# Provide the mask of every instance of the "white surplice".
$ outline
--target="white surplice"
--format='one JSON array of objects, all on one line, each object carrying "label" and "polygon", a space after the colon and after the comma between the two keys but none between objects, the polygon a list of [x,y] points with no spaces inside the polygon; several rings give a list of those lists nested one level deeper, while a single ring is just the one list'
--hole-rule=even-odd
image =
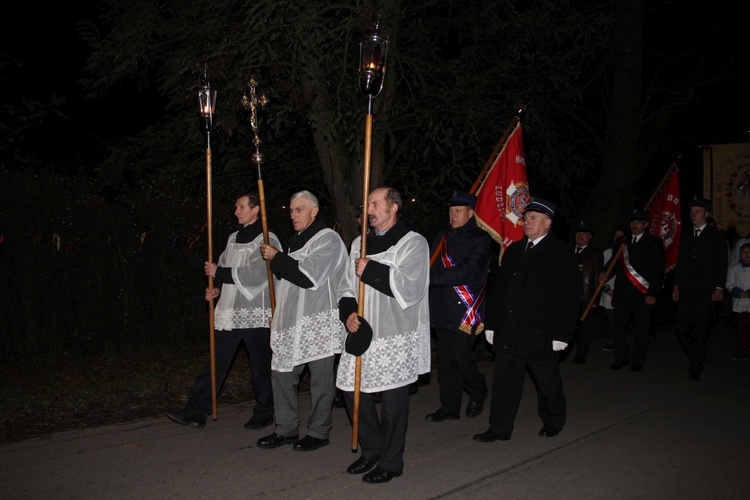
[{"label": "white surplice", "polygon": [[[364,317],[373,329],[373,339],[369,348],[361,357],[361,374],[360,391],[365,392],[378,392],[404,386],[416,381],[419,375],[430,371],[431,354],[428,294],[429,280],[429,248],[425,238],[411,230],[393,246],[384,252],[366,256],[372,260],[389,266],[389,282],[394,298],[365,285],[365,297]],[[358,300],[359,292],[359,280],[354,273],[355,261],[360,255],[361,236],[353,241],[344,278],[341,285],[341,297],[352,297]],[[342,351],[338,369],[336,386],[345,391],[354,391],[355,362],[356,357]]]},{"label": "white surplice", "polygon": [[346,332],[338,313],[339,284],[345,268],[347,256],[345,245],[338,234],[332,230],[327,228],[318,232],[300,249],[288,254],[298,262],[299,269],[313,284],[313,288],[302,288],[286,280],[279,280],[276,290],[277,303],[271,329],[272,369],[281,372],[291,372],[295,366],[331,356],[341,351]]},{"label": "white surplice", "polygon": [[[221,254],[217,263],[219,267],[230,267],[234,283],[226,283],[222,285],[221,294],[215,307],[214,316],[214,324],[216,329],[229,331],[235,329],[268,328],[271,314],[267,266],[259,251],[259,247],[263,240],[263,234],[258,235],[251,243],[236,243],[237,231],[229,236],[226,248]],[[269,232],[269,241],[271,245],[281,247],[279,241],[275,234]]]}]

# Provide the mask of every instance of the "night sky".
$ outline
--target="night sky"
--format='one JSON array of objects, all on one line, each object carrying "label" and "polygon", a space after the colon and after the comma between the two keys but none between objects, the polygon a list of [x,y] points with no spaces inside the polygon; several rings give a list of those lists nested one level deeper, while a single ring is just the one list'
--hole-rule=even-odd
[{"label": "night sky", "polygon": [[[93,16],[95,2],[50,3],[43,8],[31,2],[22,2],[14,5],[15,15],[6,18],[6,27],[0,31],[1,46],[11,59],[22,67],[5,66],[1,73],[3,89],[44,102],[53,93],[66,96],[67,104],[62,108],[73,120],[63,120],[62,125],[49,139],[50,143],[73,143],[91,133],[92,124],[107,120],[114,129],[134,120],[130,115],[137,111],[127,106],[125,94],[105,104],[85,104],[79,80],[84,76],[83,69],[89,49],[78,37],[75,31],[76,21]],[[713,12],[701,9],[716,9],[720,3],[703,1],[662,2],[652,15],[663,17],[657,22],[648,22],[646,34],[647,42],[659,41],[658,50],[681,51],[687,39],[705,38],[712,50],[719,51],[745,46],[743,61],[736,61],[732,76],[715,82],[702,90],[691,106],[683,111],[672,133],[683,138],[681,147],[699,150],[701,145],[747,142],[750,138],[750,70],[750,38],[747,34],[745,16],[741,16],[733,9],[723,9]],[[693,155],[693,151],[663,151],[666,158],[685,153]],[[652,44],[646,50],[656,49]]]}]

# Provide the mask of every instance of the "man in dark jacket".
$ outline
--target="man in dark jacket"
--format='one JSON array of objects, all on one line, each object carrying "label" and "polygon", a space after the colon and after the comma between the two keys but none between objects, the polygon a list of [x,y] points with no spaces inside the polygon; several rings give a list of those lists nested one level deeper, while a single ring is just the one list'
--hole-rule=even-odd
[{"label": "man in dark jacket", "polygon": [[433,244],[431,252],[435,257],[430,270],[430,316],[437,342],[438,379],[440,392],[440,408],[424,417],[428,422],[439,422],[458,419],[461,411],[461,401],[464,390],[470,399],[465,412],[467,418],[473,418],[481,414],[487,394],[486,378],[478,370],[474,349],[477,336],[484,332],[484,300],[493,242],[488,233],[477,226],[474,216],[475,196],[455,190],[449,201],[449,228],[439,233]]},{"label": "man in dark jacket", "polygon": [[[616,266],[615,276],[617,285],[613,295],[613,322],[615,346],[615,362],[608,367],[614,371],[630,364],[630,372],[641,372],[645,363],[648,349],[650,328],[655,304],[663,283],[665,268],[665,253],[662,239],[651,235],[645,230],[649,214],[644,210],[635,210],[630,217],[630,236],[626,237],[626,245],[620,257],[620,261]],[[633,340],[632,361],[627,339],[627,329],[631,319],[633,320]]]},{"label": "man in dark jacket", "polygon": [[[582,317],[590,303],[599,283],[599,277],[603,264],[603,255],[601,251],[591,244],[594,229],[582,220],[575,229],[574,235],[575,241],[575,253],[582,282],[583,289],[578,317]],[[585,321],[578,326],[576,337],[576,355],[573,361],[579,364],[585,363],[588,355],[593,334],[591,321]],[[596,307],[597,300],[592,303],[592,307]]]},{"label": "man in dark jacket", "polygon": [[677,302],[676,324],[675,326],[677,337],[689,360],[689,379],[699,381],[707,351],[708,340],[710,336],[711,320],[714,303],[723,301],[723,290],[727,273],[726,236],[722,231],[706,223],[711,207],[711,200],[696,198],[688,204],[692,226],[682,233],[673,287],[672,299]]},{"label": "man in dark jacket", "polygon": [[562,429],[566,420],[566,402],[559,367],[559,352],[566,347],[574,333],[582,290],[581,280],[575,255],[569,244],[550,234],[555,208],[550,202],[534,197],[524,210],[524,238],[511,244],[505,251],[488,300],[486,323],[488,341],[492,342],[496,354],[494,367],[489,430],[472,438],[478,442],[489,442],[510,439],[521,397],[527,368],[537,389],[538,413],[544,424],[538,436],[555,437]]}]

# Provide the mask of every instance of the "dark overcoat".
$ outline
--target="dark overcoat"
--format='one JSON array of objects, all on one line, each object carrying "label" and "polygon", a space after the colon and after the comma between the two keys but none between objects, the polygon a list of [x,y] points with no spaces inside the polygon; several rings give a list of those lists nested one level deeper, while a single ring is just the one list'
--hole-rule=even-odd
[{"label": "dark overcoat", "polygon": [[692,228],[682,234],[674,279],[674,285],[678,285],[680,289],[680,298],[704,298],[708,301],[715,290],[724,288],[727,272],[727,246],[724,232],[710,225],[706,225],[697,238],[693,235]]},{"label": "dark overcoat", "polygon": [[534,247],[526,251],[527,237],[511,244],[504,253],[497,275],[494,279],[486,310],[486,328],[494,331],[493,350],[507,352],[528,359],[553,359],[560,354],[552,350],[552,340],[567,342],[574,336],[582,291],[582,283],[576,257],[571,246],[549,233]]},{"label": "dark overcoat", "polygon": [[[651,235],[646,232],[642,234],[637,243],[632,244],[632,235],[628,236],[627,248],[629,261],[634,270],[648,282],[648,290],[646,294],[656,299],[661,291],[663,286],[665,269],[665,252],[662,239]],[[630,280],[621,262],[616,267],[616,284],[613,299],[613,307],[617,307],[619,303],[632,303],[639,306],[644,304],[644,295]]]},{"label": "dark overcoat", "polygon": [[603,255],[601,251],[589,244],[581,252],[576,255],[579,266],[583,286],[581,304],[585,307],[589,302],[592,296],[598,287],[598,280],[603,264]]},{"label": "dark overcoat", "polygon": [[[436,238],[432,247],[433,253],[440,244],[444,236],[446,252],[454,265],[446,267],[438,256],[430,269],[430,285],[429,298],[431,327],[457,331],[468,308],[453,287],[459,285],[466,285],[473,297],[478,298],[484,289],[488,278],[493,242],[488,233],[477,226],[475,218],[471,217],[465,225],[454,230],[442,231]],[[479,307],[479,313],[483,323],[485,304],[484,299]],[[470,333],[482,333],[482,328],[476,328]]]}]

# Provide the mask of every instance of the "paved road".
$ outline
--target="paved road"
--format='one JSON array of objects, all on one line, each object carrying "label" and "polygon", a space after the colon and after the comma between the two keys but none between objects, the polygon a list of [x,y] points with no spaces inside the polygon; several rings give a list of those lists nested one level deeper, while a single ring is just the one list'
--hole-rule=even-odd
[{"label": "paved road", "polygon": [[[750,363],[731,361],[736,332],[725,326],[723,317],[712,338],[705,373],[700,383],[688,381],[686,363],[674,337],[664,328],[652,342],[647,365],[641,373],[607,370],[614,354],[599,350],[605,339],[595,339],[588,362],[581,366],[565,360],[562,369],[569,404],[568,425],[557,438],[537,437],[541,424],[536,412],[535,390],[528,380],[511,441],[485,444],[472,441],[472,435],[488,429],[488,411],[477,418],[433,424],[422,418],[439,407],[436,375],[411,398],[411,413],[407,438],[404,475],[382,485],[368,485],[344,470],[358,455],[351,451],[351,428],[344,409],[335,409],[331,445],[314,452],[300,453],[287,446],[274,450],[257,449],[254,442],[271,430],[247,431],[242,426],[251,413],[249,405],[219,406],[219,418],[201,431],[175,424],[162,416],[124,424],[64,432],[0,446],[0,499],[267,498],[398,498],[419,499],[442,498],[578,498],[733,499],[750,498],[750,431]],[[303,423],[309,408],[309,394],[300,395]],[[480,369],[490,375],[491,361],[481,361]]]}]

